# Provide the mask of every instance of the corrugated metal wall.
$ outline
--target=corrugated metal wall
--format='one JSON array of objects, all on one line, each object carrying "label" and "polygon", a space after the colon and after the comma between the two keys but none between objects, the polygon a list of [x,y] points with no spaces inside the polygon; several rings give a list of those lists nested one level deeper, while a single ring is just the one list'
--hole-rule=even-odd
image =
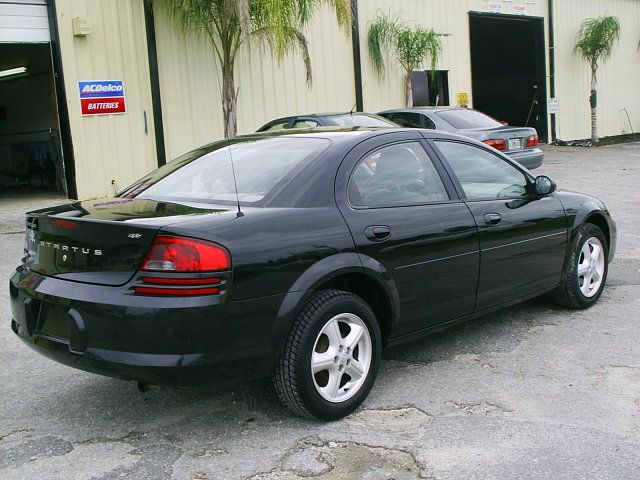
[{"label": "corrugated metal wall", "polygon": [[[110,191],[110,182],[113,178],[122,187],[156,166],[143,7],[143,0],[57,0],[57,12],[76,163],[79,196],[101,195]],[[303,64],[299,55],[291,54],[279,65],[265,48],[253,47],[250,52],[244,51],[236,67],[236,84],[239,90],[238,133],[249,133],[275,117],[297,113],[347,111],[355,104],[354,79],[351,40],[339,28],[331,11],[323,6],[306,33],[310,43],[314,80],[312,89],[305,84]],[[560,109],[558,117],[558,137],[565,139],[587,138],[590,134],[588,105],[589,73],[588,66],[573,54],[576,33],[582,18],[604,14],[618,15],[623,23],[622,38],[611,59],[600,71],[600,136],[621,134],[631,129],[622,108],[627,108],[635,130],[640,130],[640,55],[637,50],[640,33],[640,0],[556,0],[556,80]],[[199,145],[221,138],[223,134],[219,71],[209,47],[180,33],[160,12],[155,12],[157,48],[167,158],[171,159]],[[457,92],[471,92],[469,29],[469,11],[487,12],[491,6],[500,6],[502,13],[513,13],[514,6],[525,6],[527,15],[547,18],[548,0],[525,1],[449,0],[359,0],[359,15],[365,111],[374,111],[403,105],[402,71],[392,68],[384,79],[377,79],[371,67],[366,39],[368,22],[379,12],[398,12],[406,19],[446,34],[444,52],[438,68],[449,70],[450,101],[454,104]],[[127,96],[127,115],[81,118],[76,81],[92,79],[124,79]],[[94,33],[84,38],[73,37],[71,21],[72,16],[85,16],[93,25]],[[146,110],[149,129],[145,135],[143,115]]]},{"label": "corrugated metal wall", "polygon": [[[113,193],[110,185],[112,178],[122,188],[157,167],[153,134],[153,121],[144,20],[143,0],[120,1],[116,0],[58,0],[56,4],[63,66],[75,160],[78,196],[82,198]],[[81,80],[109,80],[124,79],[127,114],[82,117],[77,82]],[[72,18],[77,16],[87,18],[92,25],[93,33],[85,37],[73,37]],[[146,110],[148,128],[146,134],[144,116]]]},{"label": "corrugated metal wall", "polygon": [[[268,121],[278,116],[306,112],[349,111],[355,102],[351,40],[338,27],[333,14],[328,8],[322,7],[306,34],[309,41],[314,80],[311,89],[306,85],[303,63],[299,55],[289,54],[280,65],[275,61],[268,50],[258,46],[243,50],[236,67],[236,86],[239,90],[238,115],[238,133],[250,133]],[[221,98],[221,77],[210,47],[192,38],[187,38],[174,27],[162,12],[155,11],[155,18],[158,57],[167,158],[172,159],[197,146],[223,137]]]},{"label": "corrugated metal wall", "polygon": [[615,15],[621,20],[621,37],[613,52],[612,57],[605,63],[601,65],[598,71],[598,111],[599,133],[601,137],[630,133],[631,128],[626,113],[621,109],[626,108],[635,132],[640,131],[640,53],[638,49],[640,38],[640,0],[556,0],[554,13],[556,29],[556,90],[560,105],[557,134],[560,139],[581,139],[590,137],[590,107],[588,101],[590,93],[590,68],[588,64],[576,56],[573,51],[580,25],[585,18],[606,15]]},{"label": "corrugated metal wall", "polygon": [[[471,101],[472,85],[469,23],[469,11],[487,12],[489,3],[499,3],[503,13],[513,14],[513,5],[521,5],[525,2],[488,2],[484,0],[425,0],[421,1],[409,0],[366,0],[359,2],[360,38],[363,46],[362,57],[362,66],[364,82],[364,109],[370,111],[375,111],[402,106],[404,102],[403,72],[399,69],[388,73],[383,80],[378,80],[371,65],[367,45],[368,22],[379,12],[386,14],[390,11],[398,13],[404,19],[433,29],[438,33],[448,35],[443,38],[444,50],[437,69],[449,70],[449,80],[450,102],[455,105],[457,92],[467,92]],[[546,1],[538,0],[536,4],[526,5],[526,15],[546,16]]]}]

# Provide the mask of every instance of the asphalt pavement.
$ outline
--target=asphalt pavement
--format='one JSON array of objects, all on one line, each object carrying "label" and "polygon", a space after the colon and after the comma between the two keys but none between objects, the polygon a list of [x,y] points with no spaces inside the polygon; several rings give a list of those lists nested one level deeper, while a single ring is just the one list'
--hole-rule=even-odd
[{"label": "asphalt pavement", "polygon": [[640,479],[640,143],[596,148],[545,147],[545,165],[536,172],[551,175],[561,188],[593,194],[604,200],[619,226],[618,255],[610,270],[608,285],[599,303],[587,311],[562,310],[548,298],[541,298],[492,314],[418,342],[386,351],[377,383],[363,406],[351,417],[332,423],[320,423],[293,417],[280,405],[268,380],[223,387],[180,390],[159,387],[143,394],[131,383],[85,373],[55,363],[26,348],[11,331],[7,281],[19,261],[24,241],[22,211],[60,200],[52,196],[0,200],[0,309],[0,479],[27,479],[178,479],[370,479]]}]

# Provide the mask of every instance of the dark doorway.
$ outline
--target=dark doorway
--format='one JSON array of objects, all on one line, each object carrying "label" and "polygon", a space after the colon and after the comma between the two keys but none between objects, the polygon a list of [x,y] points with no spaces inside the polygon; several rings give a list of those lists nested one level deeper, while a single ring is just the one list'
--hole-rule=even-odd
[{"label": "dark doorway", "polygon": [[51,58],[50,43],[0,43],[0,188],[3,192],[19,190],[29,192],[41,191],[45,190],[63,193],[66,187],[62,154],[56,95]]},{"label": "dark doorway", "polygon": [[487,14],[470,12],[470,29],[473,105],[475,109],[485,112],[500,121],[504,121],[514,126],[528,126],[536,128],[542,141],[546,141],[548,134],[546,107],[546,80],[545,57],[544,22],[543,18],[522,16]]},{"label": "dark doorway", "polygon": [[438,70],[434,71],[412,71],[412,90],[413,106],[449,106],[449,100],[448,77],[448,71],[444,70]]}]

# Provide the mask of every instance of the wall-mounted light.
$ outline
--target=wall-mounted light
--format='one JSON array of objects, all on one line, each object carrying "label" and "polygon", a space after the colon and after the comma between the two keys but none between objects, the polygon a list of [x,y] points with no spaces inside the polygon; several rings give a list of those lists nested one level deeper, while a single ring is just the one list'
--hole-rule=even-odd
[{"label": "wall-mounted light", "polygon": [[17,67],[15,68],[9,69],[1,71],[0,72],[0,78],[12,76],[26,73],[27,68],[25,67]]}]

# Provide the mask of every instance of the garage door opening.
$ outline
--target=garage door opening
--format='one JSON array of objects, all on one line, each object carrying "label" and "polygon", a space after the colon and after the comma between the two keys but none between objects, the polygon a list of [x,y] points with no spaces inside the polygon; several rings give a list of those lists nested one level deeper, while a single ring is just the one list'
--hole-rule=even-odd
[{"label": "garage door opening", "polygon": [[27,192],[48,191],[65,192],[64,171],[60,141],[54,79],[52,72],[50,47],[49,43],[0,43],[0,187],[4,192],[11,191]]},{"label": "garage door opening", "polygon": [[528,126],[536,128],[542,141],[547,141],[548,131],[546,109],[546,83],[544,22],[543,18],[475,13],[470,12],[470,28],[473,104],[475,108],[514,126]]}]

